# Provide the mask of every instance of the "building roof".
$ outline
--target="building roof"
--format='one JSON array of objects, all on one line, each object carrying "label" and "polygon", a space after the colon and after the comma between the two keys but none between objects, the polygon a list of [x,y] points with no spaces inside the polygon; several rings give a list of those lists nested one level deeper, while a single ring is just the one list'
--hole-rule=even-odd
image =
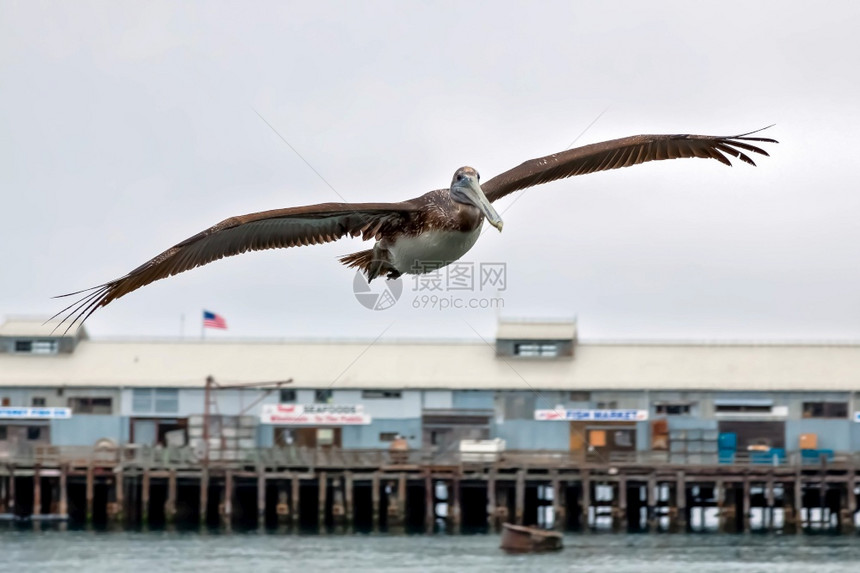
[{"label": "building roof", "polygon": [[64,327],[59,329],[59,321],[45,318],[25,317],[10,317],[0,325],[0,337],[56,338],[65,337],[85,339],[88,338],[85,328],[83,327],[76,331],[71,329],[67,334]]},{"label": "building roof", "polygon": [[278,381],[293,378],[295,387],[318,388],[392,388],[594,390],[808,390],[852,391],[860,389],[860,345],[770,344],[661,344],[578,343],[573,359],[529,359],[497,356],[493,347],[482,342],[472,343],[272,342],[215,341],[96,341],[81,341],[72,354],[42,355],[0,354],[0,386],[144,386],[201,387],[209,374],[222,383]]},{"label": "building roof", "polygon": [[510,320],[506,319],[499,322],[497,333],[497,339],[514,340],[574,340],[576,336],[576,321],[523,320]]}]

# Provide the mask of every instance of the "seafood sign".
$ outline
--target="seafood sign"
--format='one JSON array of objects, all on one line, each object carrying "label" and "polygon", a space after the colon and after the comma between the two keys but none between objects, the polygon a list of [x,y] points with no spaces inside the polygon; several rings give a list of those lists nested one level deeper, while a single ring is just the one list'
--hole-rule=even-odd
[{"label": "seafood sign", "polygon": [[648,410],[627,409],[615,410],[606,409],[602,410],[598,409],[567,409],[559,407],[554,409],[535,410],[535,420],[546,421],[643,421],[648,419]]},{"label": "seafood sign", "polygon": [[260,420],[263,424],[286,425],[309,425],[314,426],[339,425],[366,425],[371,423],[371,416],[364,413],[362,405],[310,404],[306,405],[292,404],[267,404],[262,407]]}]

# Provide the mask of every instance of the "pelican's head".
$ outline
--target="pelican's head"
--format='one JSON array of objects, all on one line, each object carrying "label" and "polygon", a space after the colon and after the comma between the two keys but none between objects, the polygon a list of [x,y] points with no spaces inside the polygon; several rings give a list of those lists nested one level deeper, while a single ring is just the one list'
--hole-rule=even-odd
[{"label": "pelican's head", "polygon": [[480,177],[477,171],[471,167],[461,167],[454,175],[450,189],[450,192],[453,199],[461,203],[474,205],[481,211],[491,225],[495,226],[501,233],[503,226],[503,221],[487,198],[479,184]]}]

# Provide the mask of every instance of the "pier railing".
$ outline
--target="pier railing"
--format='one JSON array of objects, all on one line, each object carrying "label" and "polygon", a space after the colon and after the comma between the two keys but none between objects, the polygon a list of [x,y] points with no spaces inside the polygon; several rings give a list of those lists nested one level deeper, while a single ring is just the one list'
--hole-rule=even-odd
[{"label": "pier railing", "polygon": [[500,469],[538,467],[563,469],[587,466],[680,466],[684,467],[743,466],[805,467],[820,466],[860,468],[860,452],[829,453],[812,456],[799,451],[770,455],[765,452],[735,452],[729,454],[678,458],[664,451],[613,452],[606,454],[598,452],[576,452],[556,450],[517,450],[494,453],[441,452],[431,449],[403,450],[285,447],[248,449],[229,452],[229,460],[219,451],[206,452],[190,447],[155,447],[131,444],[110,448],[96,448],[85,446],[38,446],[0,452],[0,462],[23,466],[37,465],[48,466],[71,465],[121,466],[161,468],[228,467],[260,467],[357,469],[394,467],[419,469],[428,467],[459,468],[492,466]]}]

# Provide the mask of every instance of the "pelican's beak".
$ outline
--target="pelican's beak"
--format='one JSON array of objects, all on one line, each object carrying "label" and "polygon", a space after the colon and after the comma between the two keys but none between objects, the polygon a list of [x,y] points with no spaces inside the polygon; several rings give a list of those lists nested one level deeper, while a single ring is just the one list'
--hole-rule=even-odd
[{"label": "pelican's beak", "polygon": [[487,198],[476,179],[470,176],[467,180],[466,184],[461,187],[467,197],[484,215],[489,223],[501,232],[503,227],[503,222],[500,216]]}]

